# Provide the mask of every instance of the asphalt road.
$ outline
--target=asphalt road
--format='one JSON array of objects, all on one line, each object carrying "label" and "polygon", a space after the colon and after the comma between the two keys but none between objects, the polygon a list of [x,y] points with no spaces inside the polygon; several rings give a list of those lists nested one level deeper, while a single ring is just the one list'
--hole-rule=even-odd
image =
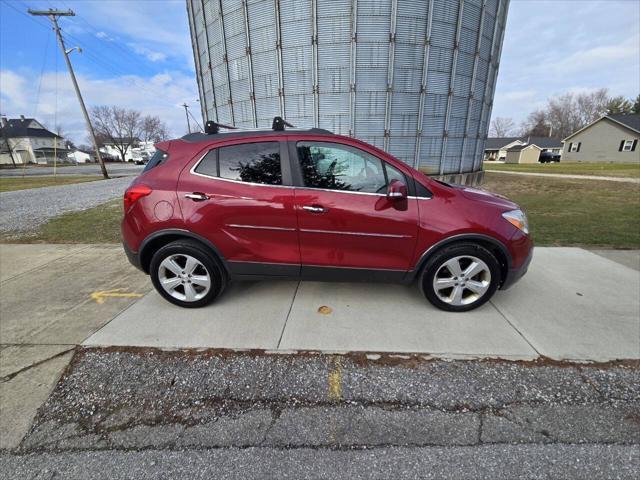
[{"label": "asphalt road", "polygon": [[[40,176],[47,176],[55,174],[53,166],[42,166],[36,167],[32,166],[27,168],[4,168],[0,169],[0,178],[5,177]],[[56,168],[56,175],[102,175],[100,168],[98,164],[80,164],[78,165],[67,165]],[[106,166],[109,175],[113,177],[118,176],[128,176],[137,175],[145,167],[129,163],[107,163]]]},{"label": "asphalt road", "polygon": [[348,356],[309,354],[290,355],[221,351],[174,351],[113,349],[79,349],[65,374],[37,415],[33,426],[18,448],[0,455],[0,478],[209,478],[213,474],[227,478],[634,478],[640,465],[640,367],[637,362],[586,365],[548,362],[464,361],[440,361],[418,356]]}]

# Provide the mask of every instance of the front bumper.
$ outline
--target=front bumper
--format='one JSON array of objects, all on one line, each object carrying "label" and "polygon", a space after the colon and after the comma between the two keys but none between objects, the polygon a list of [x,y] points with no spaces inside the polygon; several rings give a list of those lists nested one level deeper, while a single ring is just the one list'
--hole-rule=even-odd
[{"label": "front bumper", "polygon": [[516,268],[510,268],[507,273],[506,277],[504,281],[500,287],[501,290],[506,290],[512,286],[524,276],[527,272],[533,256],[533,248],[531,248],[527,257],[520,267]]},{"label": "front bumper", "polygon": [[144,271],[141,265],[140,257],[138,253],[137,252],[133,252],[123,240],[122,245],[123,243],[123,248],[130,263],[140,270]]}]

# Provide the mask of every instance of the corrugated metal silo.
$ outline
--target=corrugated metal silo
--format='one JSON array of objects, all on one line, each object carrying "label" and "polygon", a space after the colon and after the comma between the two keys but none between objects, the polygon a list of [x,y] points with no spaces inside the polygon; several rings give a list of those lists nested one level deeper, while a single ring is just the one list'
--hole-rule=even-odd
[{"label": "corrugated metal silo", "polygon": [[479,171],[489,122],[509,0],[186,0],[188,10],[203,117],[242,127],[268,127],[276,114],[299,126],[316,126],[359,138],[384,149],[412,166],[440,175],[474,172]]}]

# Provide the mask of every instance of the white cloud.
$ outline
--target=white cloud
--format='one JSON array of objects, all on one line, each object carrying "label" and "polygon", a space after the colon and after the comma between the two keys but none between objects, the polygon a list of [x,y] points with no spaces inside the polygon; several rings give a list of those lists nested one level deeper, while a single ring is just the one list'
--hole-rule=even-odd
[{"label": "white cloud", "polygon": [[145,55],[148,59],[155,62],[171,57],[178,59],[189,68],[193,68],[193,57],[185,1],[165,1],[161,2],[149,1],[114,0],[106,1],[66,0],[80,18],[65,23],[80,25],[87,31],[95,34],[95,31],[103,32],[116,41],[126,41],[134,44],[140,49],[137,53]]},{"label": "white cloud", "polygon": [[[132,75],[101,79],[78,75],[78,81],[88,108],[95,105],[116,105],[137,110],[144,114],[157,115],[168,124],[172,136],[182,136],[186,131],[184,111],[180,105],[185,101],[192,106],[192,114],[200,120],[199,104],[195,100],[198,96],[195,78],[190,75],[166,72],[149,78]],[[4,70],[0,70],[1,112],[10,117],[16,117],[20,115],[30,116],[34,115],[52,129],[57,124],[61,126],[68,137],[78,143],[87,143],[87,131],[74,90],[66,72],[61,71],[58,75],[56,92],[56,72],[48,72],[43,75],[40,97],[36,109],[34,92],[37,90],[38,78],[36,74]]]},{"label": "white cloud", "polygon": [[553,68],[559,73],[575,73],[589,71],[598,68],[606,68],[618,65],[622,62],[629,61],[637,63],[640,50],[640,35],[634,35],[618,43],[607,45],[602,45],[577,51],[553,65]]},{"label": "white cloud", "polygon": [[152,50],[142,45],[131,43],[127,44],[138,54],[143,55],[150,61],[153,62],[163,61],[167,59],[167,55],[161,52]]},{"label": "white cloud", "polygon": [[98,38],[105,39],[109,38],[108,34],[107,33],[103,31],[100,31],[94,34]]}]

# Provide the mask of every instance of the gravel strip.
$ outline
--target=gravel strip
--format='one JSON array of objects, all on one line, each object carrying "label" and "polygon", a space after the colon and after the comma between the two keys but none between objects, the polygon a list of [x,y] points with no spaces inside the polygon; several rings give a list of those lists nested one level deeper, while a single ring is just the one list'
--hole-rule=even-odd
[{"label": "gravel strip", "polygon": [[67,212],[80,211],[94,207],[112,199],[121,197],[125,189],[132,182],[132,176],[114,179],[68,185],[46,187],[0,193],[0,233],[20,233],[32,231],[52,218]]}]

